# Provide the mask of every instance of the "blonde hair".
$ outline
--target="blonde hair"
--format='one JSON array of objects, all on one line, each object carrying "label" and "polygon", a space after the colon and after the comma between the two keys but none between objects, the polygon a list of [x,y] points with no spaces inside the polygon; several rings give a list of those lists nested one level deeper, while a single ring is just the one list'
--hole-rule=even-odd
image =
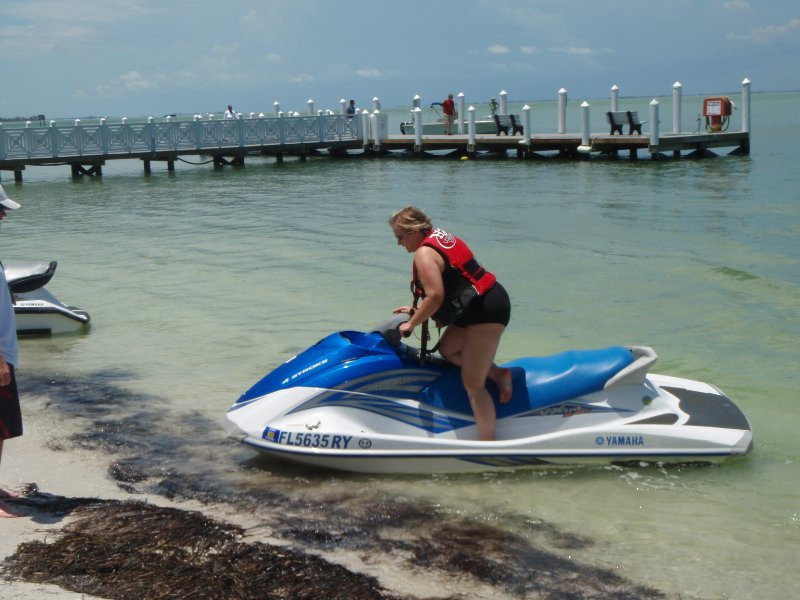
[{"label": "blonde hair", "polygon": [[431,219],[423,212],[419,209],[413,206],[408,206],[393,213],[389,220],[389,225],[398,227],[406,232],[417,231],[429,231],[433,229]]}]

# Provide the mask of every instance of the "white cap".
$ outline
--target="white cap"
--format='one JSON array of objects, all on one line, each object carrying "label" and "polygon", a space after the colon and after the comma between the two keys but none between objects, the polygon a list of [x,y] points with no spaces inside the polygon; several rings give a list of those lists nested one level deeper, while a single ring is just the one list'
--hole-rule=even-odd
[{"label": "white cap", "polygon": [[6,194],[4,190],[0,184],[0,206],[4,210],[11,210],[20,208],[20,204],[10,199]]}]

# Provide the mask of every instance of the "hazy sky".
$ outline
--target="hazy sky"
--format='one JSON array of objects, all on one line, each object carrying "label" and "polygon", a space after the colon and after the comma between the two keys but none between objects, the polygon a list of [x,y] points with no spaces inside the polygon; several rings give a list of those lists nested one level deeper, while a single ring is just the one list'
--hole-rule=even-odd
[{"label": "hazy sky", "polygon": [[316,108],[338,109],[339,98],[355,98],[359,107],[368,107],[376,95],[386,107],[408,106],[416,93],[425,103],[463,92],[467,103],[482,103],[506,89],[510,101],[556,99],[559,88],[567,89],[570,101],[608,97],[611,85],[619,86],[621,96],[669,96],[674,82],[680,81],[685,95],[738,92],[745,77],[752,81],[752,91],[800,90],[800,2],[796,0],[466,0],[445,2],[440,0],[239,0],[210,2],[205,0],[1,0],[0,11],[1,116],[44,114],[49,118],[81,116],[135,116],[222,111],[229,102],[240,112],[270,112],[276,99],[283,108],[305,112],[307,99],[314,99]]}]

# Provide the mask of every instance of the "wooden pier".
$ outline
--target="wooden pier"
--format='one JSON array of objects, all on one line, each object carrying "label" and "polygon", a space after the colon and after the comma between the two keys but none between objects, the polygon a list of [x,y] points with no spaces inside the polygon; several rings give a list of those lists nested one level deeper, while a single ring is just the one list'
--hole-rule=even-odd
[{"label": "wooden pier", "polygon": [[[15,181],[20,182],[27,165],[68,165],[73,177],[102,176],[102,168],[108,160],[137,159],[142,161],[145,173],[150,173],[152,162],[164,162],[170,172],[183,157],[199,157],[218,168],[226,165],[243,166],[247,155],[273,155],[281,162],[284,156],[298,156],[303,160],[311,155],[350,156],[356,155],[380,157],[401,154],[422,157],[455,155],[473,157],[486,154],[522,158],[558,157],[588,160],[594,157],[628,157],[635,160],[642,154],[653,160],[714,155],[713,149],[730,148],[729,154],[750,154],[750,81],[744,80],[742,97],[742,126],[740,131],[717,130],[691,133],[680,132],[680,83],[674,85],[673,132],[661,133],[658,101],[654,99],[649,106],[649,131],[643,135],[640,126],[624,135],[620,126],[607,133],[592,132],[590,128],[590,108],[587,102],[581,103],[581,132],[566,133],[566,92],[560,90],[558,134],[532,131],[530,106],[523,106],[522,133],[515,135],[476,134],[474,106],[464,110],[463,94],[459,94],[459,114],[467,117],[459,121],[457,135],[422,135],[421,111],[417,105],[412,112],[416,135],[389,135],[388,115],[380,111],[379,102],[375,99],[372,113],[366,110],[355,116],[346,115],[343,99],[340,114],[322,111],[313,112],[313,103],[309,101],[309,114],[283,113],[276,108],[274,116],[254,115],[232,119],[203,118],[198,114],[190,120],[167,118],[157,121],[152,117],[135,122],[110,123],[105,118],[93,123],[76,120],[70,125],[4,124],[0,122],[0,171],[13,171]],[[500,115],[506,115],[505,98],[501,92]],[[616,111],[618,98],[612,95],[612,111]]]}]

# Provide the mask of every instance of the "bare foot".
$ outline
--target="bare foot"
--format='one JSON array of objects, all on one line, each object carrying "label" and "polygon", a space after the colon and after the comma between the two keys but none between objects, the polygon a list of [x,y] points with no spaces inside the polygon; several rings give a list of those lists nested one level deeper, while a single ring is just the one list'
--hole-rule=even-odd
[{"label": "bare foot", "polygon": [[19,493],[13,490],[8,489],[4,487],[0,486],[0,498],[13,498],[21,496]]},{"label": "bare foot", "polygon": [[22,514],[17,512],[10,507],[6,504],[0,501],[0,518],[14,518],[23,516]]},{"label": "bare foot", "polygon": [[502,404],[507,404],[511,400],[513,393],[513,382],[511,369],[504,368],[498,384],[499,392],[499,402]]}]

